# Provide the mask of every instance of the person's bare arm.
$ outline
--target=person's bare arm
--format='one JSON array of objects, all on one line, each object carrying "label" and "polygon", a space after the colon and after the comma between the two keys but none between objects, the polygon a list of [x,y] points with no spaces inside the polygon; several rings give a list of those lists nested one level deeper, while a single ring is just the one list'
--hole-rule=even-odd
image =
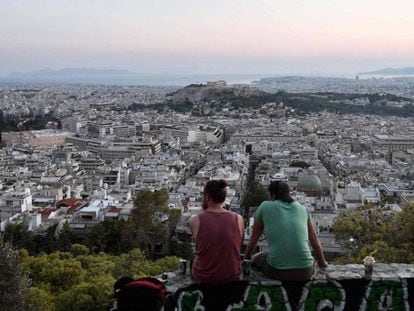
[{"label": "person's bare arm", "polygon": [[317,263],[319,267],[324,268],[328,266],[328,264],[325,259],[324,257],[323,250],[318,237],[313,226],[311,219],[309,219],[308,222],[308,236],[311,246],[314,251],[316,258]]},{"label": "person's bare arm", "polygon": [[193,236],[194,240],[196,239],[199,229],[200,221],[198,215],[194,216],[193,216],[188,220],[188,224]]},{"label": "person's bare arm", "polygon": [[252,258],[251,257],[252,253],[256,246],[259,239],[263,232],[264,228],[264,227],[261,221],[257,220],[255,220],[253,226],[252,234],[249,241],[248,245],[246,249],[244,258],[248,260]]},{"label": "person's bare arm", "polygon": [[243,239],[244,233],[244,228],[245,230],[244,221],[241,215],[237,215],[238,220],[238,224],[241,236]]}]

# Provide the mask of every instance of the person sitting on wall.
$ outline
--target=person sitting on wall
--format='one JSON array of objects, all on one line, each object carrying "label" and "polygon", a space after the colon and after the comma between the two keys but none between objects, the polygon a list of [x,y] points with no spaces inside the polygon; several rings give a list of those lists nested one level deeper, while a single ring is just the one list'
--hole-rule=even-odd
[{"label": "person sitting on wall", "polygon": [[254,255],[251,261],[251,265],[273,279],[277,279],[283,281],[303,281],[310,280],[314,272],[314,262],[309,245],[309,242],[314,252],[318,266],[323,268],[327,266],[320,242],[315,232],[310,215],[302,205],[294,200],[290,195],[288,185],[284,182],[271,182],[268,188],[270,200],[264,201],[258,208],[254,215],[254,221],[252,234],[245,252],[245,260],[250,260],[253,252],[262,233],[265,232],[269,247],[269,253],[264,252]]},{"label": "person sitting on wall", "polygon": [[242,217],[236,213],[226,210],[223,206],[227,192],[227,184],[225,180],[210,180],[205,186],[203,193],[202,206],[203,212],[189,219],[189,226],[192,232],[195,242],[195,256],[192,266],[192,276],[197,282],[211,284],[222,284],[238,279],[240,275],[241,267],[240,249],[244,231],[244,223]]}]

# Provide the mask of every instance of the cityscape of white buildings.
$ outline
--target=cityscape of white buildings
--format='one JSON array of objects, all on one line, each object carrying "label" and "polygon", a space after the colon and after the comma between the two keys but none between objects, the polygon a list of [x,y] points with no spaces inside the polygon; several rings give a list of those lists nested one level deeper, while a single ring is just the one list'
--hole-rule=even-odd
[{"label": "cityscape of white buildings", "polygon": [[[162,112],[144,108],[137,112],[128,109],[134,102],[145,105],[161,103],[172,88],[86,86],[52,86],[8,87],[0,87],[0,106],[3,118],[16,117],[22,119],[51,114],[61,121],[62,130],[53,125],[48,129],[35,131],[22,130],[2,133],[2,147],[0,151],[0,230],[4,231],[7,223],[26,221],[30,230],[42,232],[52,225],[67,223],[73,230],[82,231],[105,219],[127,219],[132,209],[135,195],[142,189],[167,189],[169,193],[169,207],[182,210],[183,219],[201,211],[201,193],[206,181],[213,179],[226,179],[229,185],[228,196],[225,203],[228,208],[243,214],[240,204],[249,180],[252,176],[265,187],[273,180],[285,180],[289,185],[295,198],[304,205],[312,215],[325,248],[334,252],[338,250],[332,235],[332,223],[340,211],[370,205],[398,211],[405,202],[414,201],[414,119],[389,116],[341,115],[326,112],[297,116],[285,117],[286,107],[273,103],[266,105],[266,115],[247,110],[227,111],[207,116],[194,116],[189,113],[179,113],[169,110]],[[186,232],[184,220],[177,227],[177,232]]]}]

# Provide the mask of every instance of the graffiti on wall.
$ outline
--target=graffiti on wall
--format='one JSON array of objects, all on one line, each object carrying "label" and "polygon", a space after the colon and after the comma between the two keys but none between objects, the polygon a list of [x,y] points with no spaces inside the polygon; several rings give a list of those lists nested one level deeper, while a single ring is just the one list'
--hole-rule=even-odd
[{"label": "graffiti on wall", "polygon": [[199,311],[216,310],[239,311],[265,311],[282,310],[286,311],[295,310],[333,310],[337,311],[346,310],[407,310],[414,309],[413,297],[414,293],[414,279],[401,279],[367,280],[363,279],[329,280],[316,280],[305,283],[298,282],[284,283],[277,281],[248,283],[244,281],[235,282],[231,285],[213,286],[194,284],[184,289],[178,294],[177,309],[181,311],[187,311],[194,310]]}]

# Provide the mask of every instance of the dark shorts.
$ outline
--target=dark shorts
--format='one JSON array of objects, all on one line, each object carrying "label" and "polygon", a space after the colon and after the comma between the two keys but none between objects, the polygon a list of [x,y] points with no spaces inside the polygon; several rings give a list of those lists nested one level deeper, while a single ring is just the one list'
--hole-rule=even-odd
[{"label": "dark shorts", "polygon": [[270,265],[267,261],[268,253],[266,252],[256,253],[252,258],[251,263],[252,267],[253,267],[260,271],[270,278],[275,279],[282,281],[306,281],[311,280],[314,274],[315,270],[314,264],[310,267],[302,269],[277,269]]}]

